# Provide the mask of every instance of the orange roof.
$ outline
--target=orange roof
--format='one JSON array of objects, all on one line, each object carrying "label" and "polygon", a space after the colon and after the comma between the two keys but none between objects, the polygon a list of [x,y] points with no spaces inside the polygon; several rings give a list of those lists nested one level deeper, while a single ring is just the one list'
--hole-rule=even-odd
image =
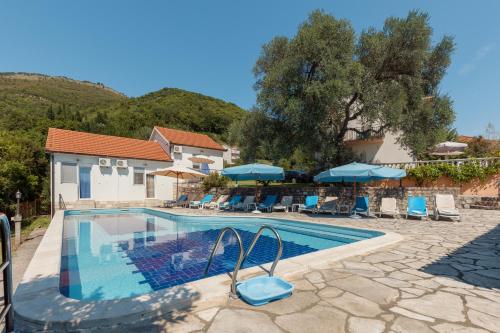
[{"label": "orange roof", "polygon": [[45,149],[48,152],[70,153],[75,154],[100,156],[138,159],[160,161],[173,161],[168,153],[163,150],[159,143],[143,140],[81,132],[54,128],[49,128]]},{"label": "orange roof", "polygon": [[457,137],[457,141],[463,143],[467,143],[471,142],[474,138],[475,137],[471,136],[460,135],[458,136]]},{"label": "orange roof", "polygon": [[[457,141],[463,143],[469,143],[478,138],[478,136],[472,136],[458,135],[457,137]],[[494,144],[498,142],[498,140],[494,140],[488,139],[483,138],[484,141],[488,143]]]},{"label": "orange roof", "polygon": [[224,151],[227,150],[207,135],[191,132],[161,127],[155,126],[154,128],[166,139],[171,143],[181,145],[211,149]]}]

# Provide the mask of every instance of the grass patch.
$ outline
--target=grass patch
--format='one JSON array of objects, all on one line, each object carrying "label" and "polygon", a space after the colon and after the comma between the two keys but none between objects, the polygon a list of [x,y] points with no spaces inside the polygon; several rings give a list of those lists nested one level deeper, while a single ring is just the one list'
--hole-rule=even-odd
[{"label": "grass patch", "polygon": [[44,228],[45,229],[49,226],[50,222],[50,216],[48,215],[41,215],[43,216],[39,216],[25,219],[21,222],[21,237],[24,238],[28,237],[30,233],[36,229],[40,228]]}]

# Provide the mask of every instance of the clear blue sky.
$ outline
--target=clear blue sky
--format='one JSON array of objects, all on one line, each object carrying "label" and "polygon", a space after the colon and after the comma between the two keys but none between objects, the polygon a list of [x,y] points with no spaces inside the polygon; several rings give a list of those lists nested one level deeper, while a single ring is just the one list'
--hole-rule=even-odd
[{"label": "clear blue sky", "polygon": [[77,79],[101,82],[130,96],[137,96],[165,87],[176,87],[198,92],[231,101],[245,108],[251,107],[255,102],[254,80],[252,68],[262,45],[276,35],[292,36],[299,25],[313,9],[320,8],[338,17],[349,19],[358,33],[369,26],[380,28],[385,18],[392,15],[405,16],[410,9],[419,9],[430,12],[435,41],[445,34],[454,35],[457,47],[452,64],[441,87],[442,92],[450,94],[455,103],[457,115],[456,126],[461,134],[482,134],[489,120],[500,130],[500,0],[464,1],[455,0],[421,1],[384,0],[370,1],[337,0],[319,1],[263,0],[241,1],[165,1],[85,0],[37,1],[3,0],[0,5],[0,71],[24,71],[67,76]]}]

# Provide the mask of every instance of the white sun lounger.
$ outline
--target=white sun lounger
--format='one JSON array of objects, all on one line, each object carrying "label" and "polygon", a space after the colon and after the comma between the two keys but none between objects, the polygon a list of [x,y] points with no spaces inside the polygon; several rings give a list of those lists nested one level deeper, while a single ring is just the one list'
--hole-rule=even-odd
[{"label": "white sun lounger", "polygon": [[277,204],[273,206],[273,211],[283,211],[287,212],[292,209],[291,208],[293,201],[293,196],[283,196],[281,199],[280,203]]},{"label": "white sun lounger", "polygon": [[229,197],[229,195],[222,195],[216,200],[218,201],[213,201],[208,204],[204,206],[204,208],[215,209],[219,209],[221,205],[227,201]]},{"label": "white sun lounger", "polygon": [[454,219],[460,220],[461,216],[459,211],[456,208],[454,199],[453,195],[449,194],[436,194],[434,198],[435,199],[434,216],[434,220],[439,220],[440,217],[444,217]]},{"label": "white sun lounger", "polygon": [[336,213],[337,211],[337,205],[338,197],[328,196],[327,196],[324,201],[318,209],[318,213],[331,213],[332,215]]},{"label": "white sun lounger", "polygon": [[383,215],[389,215],[395,217],[401,215],[397,206],[397,202],[396,198],[382,198],[379,214],[380,218]]},{"label": "white sun lounger", "polygon": [[245,211],[249,210],[250,205],[255,207],[255,196],[246,196],[243,202],[240,202],[233,206],[232,209],[235,210],[245,210]]}]

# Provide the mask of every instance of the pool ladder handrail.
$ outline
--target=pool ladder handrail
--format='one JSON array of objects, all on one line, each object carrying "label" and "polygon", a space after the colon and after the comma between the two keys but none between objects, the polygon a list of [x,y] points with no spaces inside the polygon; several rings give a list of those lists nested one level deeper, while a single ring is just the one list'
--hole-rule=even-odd
[{"label": "pool ladder handrail", "polygon": [[277,264],[281,257],[283,249],[281,237],[275,228],[271,226],[267,225],[262,225],[254,237],[254,238],[250,246],[246,252],[243,258],[241,265],[243,264],[254,248],[258,240],[264,231],[267,229],[274,233],[275,236],[278,242],[278,251],[270,270],[268,272],[264,267],[260,266],[258,267],[260,267],[270,275],[268,276],[273,276],[275,268],[276,268]]},{"label": "pool ladder handrail", "polygon": [[239,251],[238,260],[232,275],[231,293],[236,296],[236,290],[237,274],[242,261],[243,260],[244,252],[242,241],[240,236],[238,232],[234,228],[230,227],[224,227],[220,232],[217,238],[216,242],[210,255],[209,260],[205,269],[204,274],[206,276],[216,251],[218,247],[221,242],[223,237],[227,231],[233,232],[236,236],[239,247]]},{"label": "pool ladder handrail", "polygon": [[244,251],[242,242],[241,238],[239,234],[234,228],[230,227],[226,227],[221,230],[218,236],[214,247],[209,258],[204,274],[206,276],[216,251],[224,235],[228,231],[232,231],[236,236],[239,246],[240,251],[239,252],[238,260],[235,266],[232,276],[231,292],[234,297],[236,293],[237,275],[243,263],[251,253],[257,242],[260,237],[265,229],[272,231],[276,237],[278,242],[278,252],[272,265],[270,270],[268,272],[263,266],[259,266],[271,276],[273,276],[276,267],[278,262],[281,257],[282,253],[282,241],[280,236],[276,229],[271,226],[267,225],[262,225],[259,229],[254,238],[250,246],[246,252]]}]

